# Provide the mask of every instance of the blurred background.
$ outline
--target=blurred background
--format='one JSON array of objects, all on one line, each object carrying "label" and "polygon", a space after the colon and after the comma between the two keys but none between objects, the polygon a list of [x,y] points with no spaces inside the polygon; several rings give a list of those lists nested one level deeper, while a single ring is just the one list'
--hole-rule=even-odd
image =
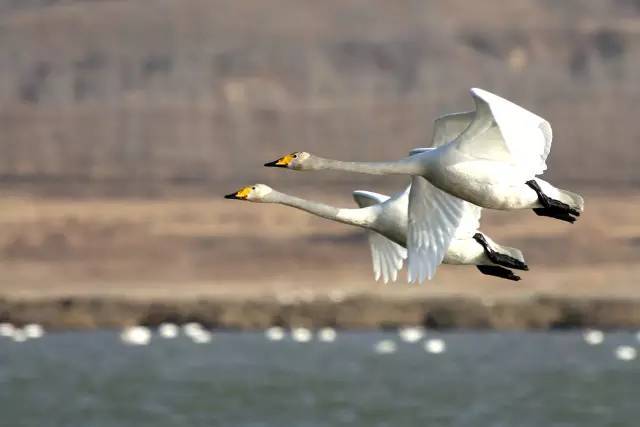
[{"label": "blurred background", "polygon": [[[514,426],[637,426],[640,413],[637,402],[640,367],[637,356],[640,322],[640,0],[394,0],[0,0],[0,424],[16,427],[229,426],[237,427]],[[525,212],[483,212],[482,230],[500,243],[522,249],[531,268],[517,283],[482,275],[473,267],[441,266],[435,279],[420,286],[374,283],[367,239],[362,231],[280,206],[225,200],[221,196],[258,181],[295,195],[351,208],[354,188],[391,194],[407,185],[407,178],[325,173],[300,173],[261,166],[286,153],[302,150],[343,161],[400,159],[413,147],[430,145],[433,120],[443,114],[473,109],[470,87],[480,87],[512,100],[552,122],[555,139],[545,180],[585,196],[586,211],[574,226]]]},{"label": "blurred background", "polygon": [[[0,2],[0,185],[0,317],[19,319],[36,316],[43,322],[66,328],[158,321],[167,316],[203,318],[213,324],[243,328],[294,322],[366,326],[425,321],[425,304],[439,296],[447,308],[461,301],[476,304],[479,320],[439,320],[439,324],[519,327],[598,323],[620,325],[640,324],[638,274],[640,270],[640,163],[638,105],[640,101],[640,2],[632,0],[494,1],[471,4],[466,1],[296,1],[142,0],[133,1],[7,0]],[[473,109],[468,89],[475,86],[491,90],[550,120],[555,133],[547,180],[585,195],[587,211],[575,226],[527,213],[485,212],[482,229],[501,243],[522,248],[532,269],[516,284],[484,276],[474,268],[443,266],[434,281],[420,287],[384,286],[373,281],[365,233],[281,206],[248,204],[222,199],[222,195],[259,181],[299,196],[352,207],[351,190],[362,189],[393,193],[407,184],[405,178],[326,173],[301,173],[263,168],[262,164],[297,149],[344,160],[400,159],[410,148],[429,145],[433,120],[442,114]],[[533,307],[532,321],[487,313],[487,303],[505,300]],[[326,308],[358,295],[368,314],[338,314]],[[574,310],[572,301],[586,298],[618,304],[616,310]],[[413,309],[390,310],[396,300],[421,302]],[[237,301],[263,304],[251,311]],[[540,303],[557,315],[540,314]],[[94,308],[118,300],[117,308]],[[147,307],[159,299],[169,304]]]}]

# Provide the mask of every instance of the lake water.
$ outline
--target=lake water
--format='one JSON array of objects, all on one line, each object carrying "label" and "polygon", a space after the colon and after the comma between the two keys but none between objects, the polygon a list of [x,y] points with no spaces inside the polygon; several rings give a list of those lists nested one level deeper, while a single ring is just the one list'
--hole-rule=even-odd
[{"label": "lake water", "polygon": [[[50,333],[41,339],[19,343],[0,337],[0,426],[59,427],[188,426],[260,427],[381,426],[405,427],[416,426],[526,426],[537,427],[598,426],[640,426],[640,359],[624,362],[614,358],[614,347],[621,344],[639,345],[632,333],[607,334],[602,346],[587,346],[579,333],[504,333],[482,332],[428,333],[428,337],[442,337],[448,346],[445,354],[427,354],[421,344],[401,343],[395,333],[339,333],[335,343],[269,342],[260,333],[216,333],[211,344],[196,345],[183,337],[171,341],[154,338],[148,347],[123,346],[116,332]],[[399,341],[396,354],[376,354],[372,349],[381,338]]]}]

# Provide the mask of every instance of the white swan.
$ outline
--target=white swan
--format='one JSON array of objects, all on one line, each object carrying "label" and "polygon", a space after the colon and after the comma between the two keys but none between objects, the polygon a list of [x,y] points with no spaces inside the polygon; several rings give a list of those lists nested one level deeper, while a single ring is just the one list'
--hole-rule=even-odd
[{"label": "white swan", "polygon": [[424,350],[430,353],[437,354],[443,353],[446,349],[446,343],[441,339],[429,339],[431,340],[427,340],[424,344]]},{"label": "white swan", "polygon": [[158,328],[158,333],[162,338],[171,339],[176,338],[179,334],[179,329],[176,324],[172,323],[165,322],[160,324]]},{"label": "white swan", "polygon": [[[409,199],[410,187],[392,197],[365,191],[355,191],[353,195],[360,208],[356,209],[343,209],[281,193],[264,184],[255,184],[225,196],[225,198],[267,203],[276,203],[300,209],[321,217],[343,223],[360,227],[369,231],[369,240],[376,281],[382,277],[384,282],[395,281],[407,255],[406,249],[408,222],[407,214]],[[445,254],[443,261],[448,264],[469,265],[476,265],[482,273],[512,280],[521,280],[509,268],[528,270],[522,254],[518,249],[501,246],[492,241],[489,237],[477,230],[480,207],[465,203],[467,210]],[[420,177],[413,179],[424,181]]]},{"label": "white swan", "polygon": [[212,338],[212,334],[208,330],[202,329],[197,329],[192,331],[192,332],[189,336],[194,343],[199,344],[205,344],[211,342]]},{"label": "white swan", "polygon": [[337,333],[335,329],[330,327],[325,327],[321,329],[317,333],[319,341],[324,342],[334,342],[337,336]]},{"label": "white swan", "polygon": [[292,153],[265,165],[300,170],[340,170],[371,174],[401,174],[422,177],[427,181],[414,179],[409,199],[408,258],[410,277],[421,281],[425,278],[432,278],[446,251],[466,211],[464,200],[481,207],[506,210],[532,208],[536,214],[573,222],[582,211],[584,203],[581,196],[555,187],[535,177],[546,170],[546,159],[550,150],[552,134],[549,122],[505,99],[480,89],[471,89],[476,111],[444,116],[436,120],[434,126],[433,147],[415,155],[397,161],[385,162],[346,162],[321,158],[305,152]]},{"label": "white swan", "polygon": [[403,341],[411,343],[415,343],[421,340],[425,336],[425,331],[423,327],[405,327],[398,330],[398,334]]},{"label": "white swan", "polygon": [[616,358],[623,361],[629,361],[634,360],[637,356],[637,351],[634,347],[626,345],[621,345],[623,346],[618,346],[615,351]]},{"label": "white swan", "polygon": [[380,341],[376,343],[374,347],[374,351],[379,354],[391,354],[396,352],[397,348],[397,346],[395,342],[391,340],[386,339]]},{"label": "white swan", "polygon": [[16,327],[12,324],[7,322],[4,322],[0,323],[0,337],[12,337],[16,331]]},{"label": "white swan", "polygon": [[39,324],[32,323],[23,326],[23,331],[27,338],[31,339],[35,339],[43,337],[45,332],[43,327]]},{"label": "white swan", "polygon": [[149,344],[152,335],[150,329],[144,326],[131,326],[133,327],[128,327],[123,330],[120,335],[121,341],[129,345],[138,345],[140,346]]},{"label": "white swan", "polygon": [[279,327],[275,326],[277,327],[271,327],[265,331],[265,335],[269,341],[281,341],[285,336],[285,332],[283,328]]},{"label": "white swan", "polygon": [[604,334],[602,331],[598,330],[593,330],[592,329],[585,331],[583,334],[583,338],[587,344],[592,345],[599,345],[603,343],[604,339]]},{"label": "white swan", "polygon": [[291,330],[291,336],[294,341],[304,343],[309,342],[312,340],[313,336],[310,330],[306,328],[302,327],[296,327]]}]

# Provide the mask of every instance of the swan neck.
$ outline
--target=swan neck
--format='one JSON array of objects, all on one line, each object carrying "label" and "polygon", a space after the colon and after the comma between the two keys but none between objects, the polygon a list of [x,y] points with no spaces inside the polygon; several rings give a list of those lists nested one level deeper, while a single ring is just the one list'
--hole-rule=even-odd
[{"label": "swan neck", "polygon": [[416,156],[406,158],[395,161],[381,162],[357,162],[343,161],[331,159],[319,158],[317,169],[324,169],[360,173],[378,175],[422,175],[424,166]]},{"label": "swan neck", "polygon": [[292,207],[326,219],[344,223],[349,225],[364,226],[367,224],[363,215],[358,215],[362,209],[342,209],[329,205],[323,203],[300,198],[282,193],[278,193],[271,196],[274,202],[283,205]]}]

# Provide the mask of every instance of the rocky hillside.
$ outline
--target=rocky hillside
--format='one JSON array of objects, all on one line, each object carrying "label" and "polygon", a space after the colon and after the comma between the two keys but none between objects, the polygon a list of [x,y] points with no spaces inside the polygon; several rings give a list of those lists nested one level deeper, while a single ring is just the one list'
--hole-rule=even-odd
[{"label": "rocky hillside", "polygon": [[[554,126],[555,139],[550,172],[554,180],[588,186],[640,184],[638,106],[640,102],[640,0],[571,0],[567,1],[529,0],[471,2],[460,0],[423,1],[345,0],[247,0],[240,2],[216,0],[66,0],[6,0],[0,3],[0,151],[0,177],[6,182],[111,182],[137,185],[142,189],[173,182],[211,186],[240,184],[259,179],[272,183],[291,182],[291,175],[260,168],[261,163],[287,151],[302,149],[342,158],[369,159],[397,158],[413,146],[428,145],[432,121],[438,114],[472,108],[467,89],[476,85],[502,94],[548,118]],[[342,182],[346,185],[373,181],[364,176],[296,175],[296,182]]]}]

